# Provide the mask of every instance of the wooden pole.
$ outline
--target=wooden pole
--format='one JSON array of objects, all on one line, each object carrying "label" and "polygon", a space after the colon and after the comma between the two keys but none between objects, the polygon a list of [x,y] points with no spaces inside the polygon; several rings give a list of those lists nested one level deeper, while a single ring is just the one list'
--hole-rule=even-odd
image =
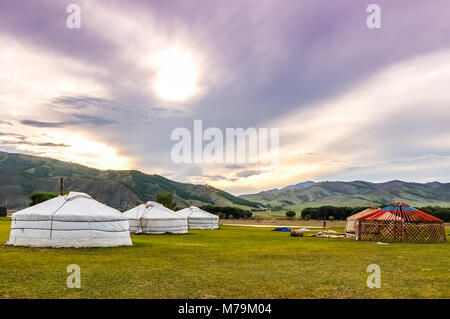
[{"label": "wooden pole", "polygon": [[64,179],[62,176],[60,179],[60,192],[62,196],[64,192]]}]

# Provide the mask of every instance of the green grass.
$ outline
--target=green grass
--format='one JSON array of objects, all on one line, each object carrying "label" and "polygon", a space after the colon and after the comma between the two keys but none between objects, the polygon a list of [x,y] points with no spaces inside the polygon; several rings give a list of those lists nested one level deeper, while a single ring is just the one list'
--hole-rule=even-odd
[{"label": "green grass", "polygon": [[[186,235],[132,236],[134,247],[71,249],[55,249],[0,246],[0,298],[450,298],[449,281],[450,243],[434,244],[401,244],[379,245],[372,242],[358,242],[346,239],[327,239],[290,237],[288,233],[272,232],[266,228],[223,226],[220,230],[210,231],[194,230]],[[382,288],[369,290],[366,285],[366,267],[373,263],[380,265]],[[81,268],[81,289],[70,289],[66,287],[66,267],[70,264],[78,264]],[[0,217],[0,243],[6,242],[9,235],[10,219]]]}]

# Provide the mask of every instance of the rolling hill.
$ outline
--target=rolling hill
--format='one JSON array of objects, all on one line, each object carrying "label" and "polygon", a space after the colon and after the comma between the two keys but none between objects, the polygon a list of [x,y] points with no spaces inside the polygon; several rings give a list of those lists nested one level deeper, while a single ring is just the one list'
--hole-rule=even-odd
[{"label": "rolling hill", "polygon": [[392,181],[384,183],[373,183],[361,181],[347,182],[305,182],[279,189],[274,189],[254,194],[243,195],[238,197],[207,185],[197,185],[176,182],[155,174],[146,174],[136,170],[119,171],[94,169],[81,165],[35,156],[0,152],[0,206],[5,206],[9,209],[27,208],[30,194],[35,191],[59,192],[59,178],[64,177],[66,191],[79,191],[89,193],[96,199],[110,206],[123,210],[133,207],[139,202],[154,200],[157,193],[168,192],[173,193],[178,206],[198,205],[237,206],[249,209],[255,207],[260,203],[273,206],[298,207],[331,205],[336,206],[364,206],[383,205],[400,200],[414,206],[420,207],[431,205],[450,207],[450,183],[411,183],[399,181]]},{"label": "rolling hill", "polygon": [[303,182],[292,185],[287,186],[282,189],[300,189],[307,188],[317,183],[313,182],[314,181],[305,181],[307,182]]},{"label": "rolling hill", "polygon": [[133,207],[139,202],[154,200],[157,193],[168,192],[173,193],[178,206],[198,205],[209,204],[219,206],[233,206],[256,207],[258,204],[235,196],[224,191],[205,185],[196,185],[176,182],[158,175],[150,175],[134,170],[125,171],[99,170],[76,164],[41,157],[0,152],[0,206],[5,206],[9,209],[20,209],[28,206],[30,196],[33,191],[40,191],[59,192],[60,186],[59,178],[64,177],[65,191],[79,191],[88,193],[96,199],[110,206],[123,210]]},{"label": "rolling hill", "polygon": [[361,181],[355,181],[353,182],[325,182],[313,183],[306,187],[286,187],[282,189],[266,191],[255,194],[243,195],[239,197],[252,201],[256,201],[266,204],[281,206],[307,206],[314,207],[326,205],[337,206],[364,206],[383,205],[400,201],[419,207],[429,205],[450,206],[450,183],[444,183],[434,182],[421,184],[398,181],[393,181],[382,183],[373,183]]}]

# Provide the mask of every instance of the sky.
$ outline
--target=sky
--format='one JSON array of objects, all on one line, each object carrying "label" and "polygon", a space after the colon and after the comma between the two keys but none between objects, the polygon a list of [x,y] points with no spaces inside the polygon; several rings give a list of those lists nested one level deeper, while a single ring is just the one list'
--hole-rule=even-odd
[{"label": "sky", "polygon": [[[151,174],[159,174],[176,181],[211,185],[236,194],[252,193],[309,180],[362,180],[380,182],[396,179],[419,182],[450,182],[450,2],[446,0],[427,1],[419,0],[306,0],[302,1],[248,0],[200,0],[140,1],[134,0],[58,1],[0,0],[0,151],[17,152],[60,159],[102,169],[136,169]],[[171,152],[178,142],[171,137],[176,128],[185,128],[194,135],[194,120],[202,120],[203,129],[216,128],[225,136],[226,128],[277,128],[279,132],[277,164],[257,161],[175,163]],[[373,3],[380,6],[381,28],[367,28],[367,6]],[[69,28],[67,6],[74,3],[81,9],[80,28]]]}]

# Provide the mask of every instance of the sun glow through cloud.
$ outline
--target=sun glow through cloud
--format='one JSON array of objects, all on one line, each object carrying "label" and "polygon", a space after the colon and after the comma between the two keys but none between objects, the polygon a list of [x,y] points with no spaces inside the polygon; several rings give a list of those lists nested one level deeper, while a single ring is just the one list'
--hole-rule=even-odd
[{"label": "sun glow through cloud", "polygon": [[154,88],[158,95],[167,100],[172,101],[178,101],[185,100],[190,97],[196,92],[197,88],[198,72],[194,57],[189,52],[182,50],[177,46],[157,54],[154,59],[154,65],[156,66],[157,72],[156,80],[154,84]]}]

